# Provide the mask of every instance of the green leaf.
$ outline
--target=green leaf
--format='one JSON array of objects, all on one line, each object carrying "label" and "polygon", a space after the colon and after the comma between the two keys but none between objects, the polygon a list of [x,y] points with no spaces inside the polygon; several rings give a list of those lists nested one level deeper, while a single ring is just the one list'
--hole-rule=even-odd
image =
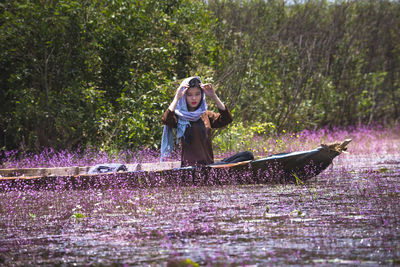
[{"label": "green leaf", "polygon": [[301,185],[305,183],[296,175],[298,174],[293,173],[292,174],[295,178],[296,184],[299,185]]},{"label": "green leaf", "polygon": [[78,219],[86,218],[87,216],[81,213],[77,212],[75,213],[71,216],[71,218]]}]

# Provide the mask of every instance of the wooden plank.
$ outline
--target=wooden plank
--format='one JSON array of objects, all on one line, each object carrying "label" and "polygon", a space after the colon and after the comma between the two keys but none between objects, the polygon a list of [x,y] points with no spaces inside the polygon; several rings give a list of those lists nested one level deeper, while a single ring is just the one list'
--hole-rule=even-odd
[{"label": "wooden plank", "polygon": [[249,161],[244,161],[236,163],[223,164],[217,165],[212,165],[209,167],[214,168],[229,168],[239,166],[246,165],[252,161],[253,160],[247,160]]},{"label": "wooden plank", "polygon": [[[20,168],[0,169],[0,178],[9,177],[30,177],[43,176],[47,177],[58,176],[73,176],[87,174],[91,166],[82,166],[84,167],[77,166],[73,166],[71,167],[66,167],[44,168]],[[181,163],[177,161],[173,162],[163,162],[147,163],[143,163],[125,164],[129,172],[142,170],[145,171],[155,171],[179,168]]]}]

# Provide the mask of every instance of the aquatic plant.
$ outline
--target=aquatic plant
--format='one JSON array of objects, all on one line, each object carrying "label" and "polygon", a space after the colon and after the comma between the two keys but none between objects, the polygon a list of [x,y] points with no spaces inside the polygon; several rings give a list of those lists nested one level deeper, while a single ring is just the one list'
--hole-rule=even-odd
[{"label": "aquatic plant", "polygon": [[[169,186],[147,188],[144,183],[151,182],[143,177],[137,186],[128,183],[117,174],[107,176],[94,184],[86,185],[80,184],[76,189],[64,185],[62,180],[58,181],[58,188],[49,184],[46,190],[29,189],[21,190],[16,189],[0,192],[0,264],[6,266],[74,264],[79,265],[141,265],[164,266],[168,264],[189,264],[202,266],[283,265],[394,265],[400,262],[400,205],[400,145],[399,130],[362,128],[344,131],[302,132],[296,139],[283,136],[279,137],[295,150],[312,148],[316,144],[350,137],[354,140],[349,147],[349,154],[341,154],[329,168],[312,180],[296,184],[279,184],[259,185],[252,174],[242,174],[239,178],[227,173],[211,174],[209,186],[186,186],[179,177],[153,177],[154,184],[170,178]],[[233,179],[255,180],[253,185],[219,185],[220,181]],[[274,175],[269,176],[262,174],[262,179],[273,179]],[[198,177],[188,175],[184,178],[194,180]]]},{"label": "aquatic plant", "polygon": [[[350,137],[353,141],[348,151],[353,155],[360,154],[390,154],[397,153],[400,148],[398,141],[400,129],[400,125],[390,128],[386,128],[379,125],[367,126],[358,126],[356,127],[330,128],[325,128],[314,130],[304,130],[300,132],[294,133],[285,132],[277,136],[271,136],[264,132],[260,135],[245,135],[235,136],[233,143],[239,144],[236,149],[229,151],[225,149],[221,149],[219,144],[223,141],[217,139],[215,147],[215,153],[217,160],[231,155],[239,151],[249,150],[253,152],[256,157],[264,157],[278,153],[312,149],[323,143],[327,144],[338,141],[342,141]],[[51,148],[45,148],[41,153],[37,154],[21,151],[0,151],[0,163],[1,168],[24,168],[47,167],[84,166],[90,166],[101,163],[111,163],[116,162],[120,163],[159,162],[159,152],[148,148],[144,148],[133,151],[128,150],[111,153],[91,148],[81,149],[74,151],[61,150],[57,151]],[[171,161],[180,160],[180,154],[175,152],[170,159]],[[223,147],[229,147],[228,144]]]}]

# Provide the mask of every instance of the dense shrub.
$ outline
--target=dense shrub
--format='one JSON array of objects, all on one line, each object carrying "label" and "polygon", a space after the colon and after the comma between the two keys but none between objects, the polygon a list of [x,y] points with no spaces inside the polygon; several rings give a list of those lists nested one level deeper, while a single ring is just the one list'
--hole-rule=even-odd
[{"label": "dense shrub", "polygon": [[[263,124],[274,125],[275,133],[331,126],[397,122],[400,115],[398,104],[400,100],[400,5],[398,1],[358,1],[330,3],[326,1],[307,1],[291,4],[276,0],[266,1],[190,1],[186,0],[160,1],[151,0],[143,1],[34,1],[20,0],[0,3],[0,147],[4,150],[17,149],[37,152],[48,146],[57,149],[69,149],[79,147],[94,147],[113,152],[141,147],[158,148],[161,137],[160,117],[170,102],[180,79],[195,74],[216,85],[218,94],[234,113],[236,126],[244,128]],[[216,143],[227,133],[223,131]]]}]

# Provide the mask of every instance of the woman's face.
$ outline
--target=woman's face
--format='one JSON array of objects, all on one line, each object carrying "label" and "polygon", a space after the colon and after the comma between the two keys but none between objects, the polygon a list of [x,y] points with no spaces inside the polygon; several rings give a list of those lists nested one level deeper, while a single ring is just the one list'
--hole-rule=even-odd
[{"label": "woman's face", "polygon": [[192,88],[188,88],[186,94],[186,102],[188,106],[188,110],[191,111],[193,111],[197,109],[201,101],[202,97],[202,91],[200,88],[194,87],[190,87]]}]

